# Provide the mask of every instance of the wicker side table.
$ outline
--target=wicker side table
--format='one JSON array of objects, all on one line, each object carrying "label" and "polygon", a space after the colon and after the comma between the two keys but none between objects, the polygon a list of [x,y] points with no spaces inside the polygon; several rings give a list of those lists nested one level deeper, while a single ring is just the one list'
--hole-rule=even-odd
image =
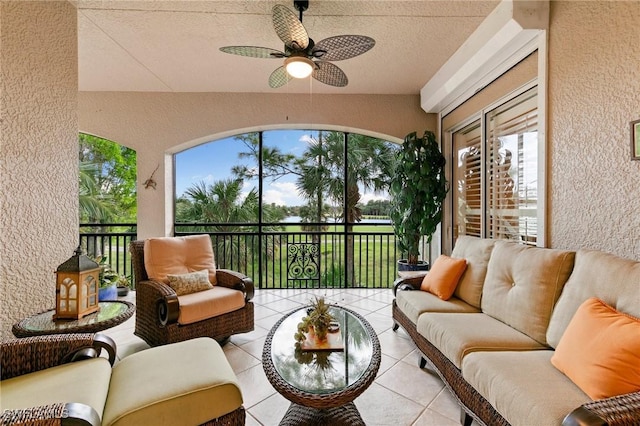
[{"label": "wicker side table", "polygon": [[88,315],[78,320],[72,320],[64,319],[54,320],[55,309],[42,312],[28,317],[13,325],[12,330],[13,334],[17,337],[25,337],[66,333],[94,333],[100,331],[119,325],[131,317],[135,311],[135,305],[129,302],[123,301],[107,301],[103,302],[99,302],[100,311]]},{"label": "wicker side table", "polygon": [[275,389],[292,403],[280,425],[365,425],[353,401],[358,396],[373,382],[379,368],[381,357],[380,345],[376,333],[368,322],[360,315],[345,308],[333,306],[330,312],[340,324],[345,350],[332,352],[321,352],[296,350],[293,336],[298,323],[306,313],[306,307],[291,312],[277,322],[267,336],[263,351],[263,368],[268,379]]}]

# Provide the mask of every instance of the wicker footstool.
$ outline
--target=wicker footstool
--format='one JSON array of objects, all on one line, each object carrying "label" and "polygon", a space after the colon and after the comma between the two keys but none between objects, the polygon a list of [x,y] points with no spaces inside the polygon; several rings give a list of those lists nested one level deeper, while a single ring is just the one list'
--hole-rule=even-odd
[{"label": "wicker footstool", "polygon": [[301,351],[295,347],[294,335],[298,324],[306,312],[307,307],[303,307],[288,314],[276,323],[267,336],[263,352],[263,366],[268,379],[275,389],[292,403],[280,424],[281,426],[306,425],[365,425],[353,401],[358,396],[374,381],[381,361],[380,345],[376,334],[371,326],[362,316],[348,309],[332,305],[331,313],[340,324],[344,349],[335,351]]}]

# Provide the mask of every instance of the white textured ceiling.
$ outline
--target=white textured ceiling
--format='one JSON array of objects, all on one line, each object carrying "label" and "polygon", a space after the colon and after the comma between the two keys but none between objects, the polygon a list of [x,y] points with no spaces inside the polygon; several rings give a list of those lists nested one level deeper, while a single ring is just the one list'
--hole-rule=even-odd
[{"label": "white textured ceiling", "polygon": [[317,41],[334,35],[355,34],[370,36],[376,40],[375,47],[361,56],[334,63],[345,71],[350,83],[342,89],[328,86],[311,79],[295,80],[278,89],[270,89],[268,79],[272,71],[282,64],[282,59],[258,59],[226,54],[219,51],[219,47],[231,45],[251,45],[283,50],[283,45],[272,27],[271,11],[274,4],[282,4],[293,10],[293,1],[190,1],[162,1],[158,0],[126,1],[114,0],[106,1],[80,0],[76,2],[78,8],[79,68],[79,90],[86,91],[232,92],[304,93],[375,94],[416,94],[497,5],[500,1],[432,1],[428,0],[340,1],[310,0],[309,8],[304,14],[303,23],[311,38]]}]

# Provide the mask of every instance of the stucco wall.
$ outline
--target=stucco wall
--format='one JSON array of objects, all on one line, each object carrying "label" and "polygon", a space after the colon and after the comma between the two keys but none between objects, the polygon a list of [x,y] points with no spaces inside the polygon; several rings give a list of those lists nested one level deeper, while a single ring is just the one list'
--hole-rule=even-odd
[{"label": "stucco wall", "polygon": [[640,5],[638,1],[627,2],[579,2],[557,1],[551,3],[549,46],[549,94],[548,127],[550,162],[549,199],[550,203],[550,242],[552,247],[573,249],[580,247],[598,249],[640,260],[640,161],[630,161],[630,121],[640,119]]},{"label": "stucco wall", "polygon": [[[116,141],[137,151],[138,173],[138,238],[171,234],[172,228],[173,184],[171,154],[197,144],[250,130],[277,128],[321,128],[354,131],[359,133],[387,138],[400,142],[407,133],[413,131],[436,130],[436,114],[426,114],[420,107],[419,96],[391,95],[336,95],[221,93],[194,93],[80,92],[79,97],[79,122],[80,130]],[[145,189],[142,184],[159,164],[153,179],[159,184],[156,189]]]},{"label": "stucco wall", "polygon": [[68,2],[4,2],[0,3],[1,70],[0,171],[0,277],[1,282],[0,331],[3,337],[10,335],[11,324],[24,316],[54,307],[55,298],[55,270],[59,264],[70,257],[78,243],[77,88],[77,28],[75,8]]}]

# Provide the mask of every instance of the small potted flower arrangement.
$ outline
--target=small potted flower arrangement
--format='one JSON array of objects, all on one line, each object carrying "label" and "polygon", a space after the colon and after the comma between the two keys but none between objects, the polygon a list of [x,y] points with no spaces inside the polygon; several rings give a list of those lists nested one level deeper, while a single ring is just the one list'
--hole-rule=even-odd
[{"label": "small potted flower arrangement", "polygon": [[129,281],[128,278],[122,276],[107,263],[107,256],[101,255],[93,259],[101,268],[99,276],[99,293],[98,295],[99,301],[104,301],[117,300],[118,295],[118,287],[123,285],[128,288]]},{"label": "small potted flower arrangement", "polygon": [[304,342],[307,338],[307,334],[318,342],[325,342],[327,339],[327,335],[332,327],[335,327],[334,319],[329,311],[330,305],[326,304],[325,299],[316,297],[315,300],[311,300],[311,305],[307,311],[307,315],[303,318],[297,327],[297,331],[294,336],[294,337],[298,343]]}]

